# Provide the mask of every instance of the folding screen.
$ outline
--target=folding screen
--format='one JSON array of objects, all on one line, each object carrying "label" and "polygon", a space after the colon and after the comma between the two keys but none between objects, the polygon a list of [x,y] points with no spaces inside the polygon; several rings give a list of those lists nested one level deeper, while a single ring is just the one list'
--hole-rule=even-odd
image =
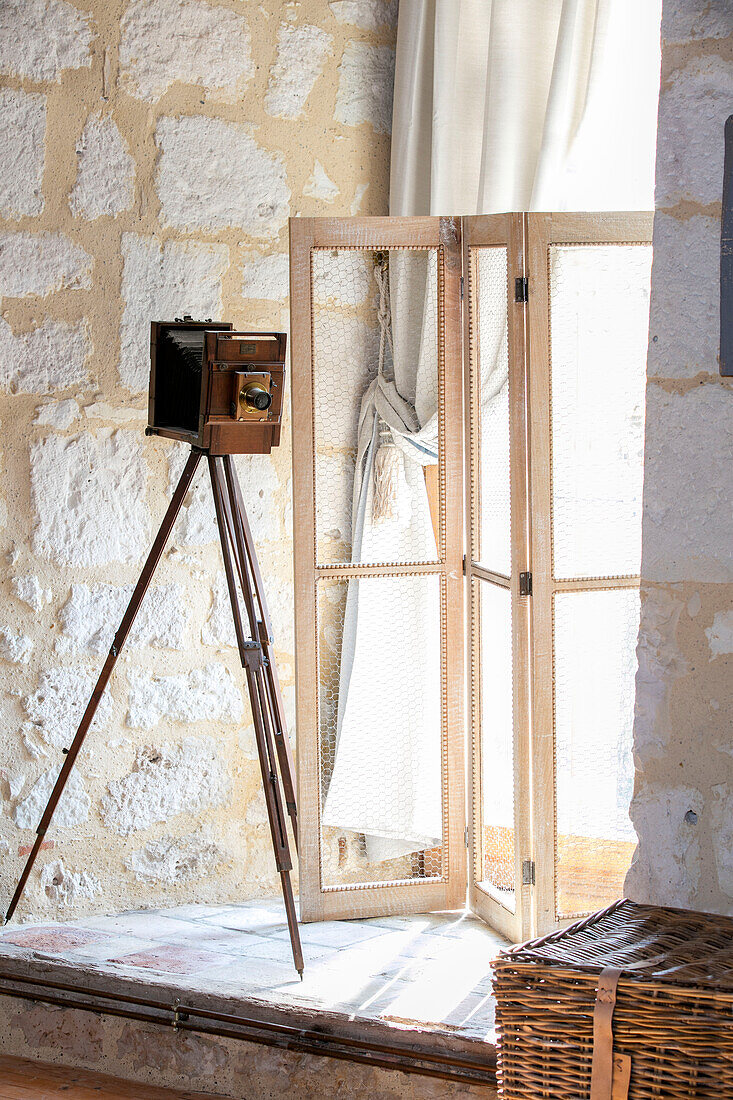
[{"label": "folding screen", "polygon": [[303,920],[445,908],[462,904],[465,893],[463,742],[462,421],[459,224],[452,219],[295,220],[291,222],[295,548],[297,614],[301,909]]},{"label": "folding screen", "polygon": [[[304,919],[431,910],[465,903],[514,940],[599,906],[620,894],[635,840],[628,818],[635,634],[638,624],[641,463],[651,220],[647,215],[506,215],[461,219],[295,219],[291,224],[294,469],[301,908]],[[468,728],[464,730],[463,695],[468,689]],[[466,763],[469,782],[467,811],[462,783]]]}]

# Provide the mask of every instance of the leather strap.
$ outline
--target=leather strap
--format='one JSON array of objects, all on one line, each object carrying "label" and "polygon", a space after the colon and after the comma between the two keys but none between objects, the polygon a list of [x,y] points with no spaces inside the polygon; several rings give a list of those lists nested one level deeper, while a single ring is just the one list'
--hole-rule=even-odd
[{"label": "leather strap", "polygon": [[631,1064],[631,1056],[618,1053],[613,1055],[613,1067],[612,1100],[628,1100],[630,1082]]},{"label": "leather strap", "polygon": [[593,1046],[590,1100],[617,1100],[618,1094],[614,1094],[614,1066],[612,1021],[618,983],[621,972],[620,968],[606,968],[599,975],[593,1019]]}]

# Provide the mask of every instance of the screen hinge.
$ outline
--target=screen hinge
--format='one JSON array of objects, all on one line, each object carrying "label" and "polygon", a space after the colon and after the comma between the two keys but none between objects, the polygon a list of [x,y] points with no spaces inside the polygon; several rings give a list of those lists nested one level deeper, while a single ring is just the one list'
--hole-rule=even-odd
[{"label": "screen hinge", "polygon": [[520,303],[526,303],[528,300],[528,277],[517,277],[515,280],[515,302]]},{"label": "screen hinge", "polygon": [[462,567],[463,575],[466,576],[467,574],[467,560],[466,555],[464,555],[462,561]]},{"label": "screen hinge", "polygon": [[519,595],[523,597],[527,597],[532,595],[532,572],[520,572],[519,577]]},{"label": "screen hinge", "polygon": [[460,276],[460,298],[462,302],[464,298],[464,276]]},{"label": "screen hinge", "polygon": [[522,885],[535,885],[535,862],[532,860],[524,860],[522,863]]},{"label": "screen hinge", "polygon": [[465,826],[464,831],[464,844],[466,849],[470,848],[469,847],[469,831],[468,826]]}]

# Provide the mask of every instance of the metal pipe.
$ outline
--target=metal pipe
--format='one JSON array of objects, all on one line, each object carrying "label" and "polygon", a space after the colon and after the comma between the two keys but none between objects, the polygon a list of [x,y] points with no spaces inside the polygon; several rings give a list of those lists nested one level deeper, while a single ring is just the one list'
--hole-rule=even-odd
[{"label": "metal pipe", "polygon": [[[389,1066],[412,1072],[429,1072],[418,1063],[426,1063],[448,1069],[469,1071],[474,1079],[487,1083],[494,1080],[495,1051],[487,1045],[487,1063],[484,1067],[473,1060],[436,1052],[415,1052],[397,1046],[344,1036],[338,1037],[310,1029],[195,1007],[177,1002],[171,1004],[151,999],[98,990],[89,990],[70,984],[41,979],[0,975],[0,994],[41,1001],[148,1022],[255,1042],[378,1064],[368,1056],[372,1053],[401,1061],[399,1065]],[[39,992],[7,987],[7,982],[16,986],[29,985],[59,992],[76,994],[88,999],[80,1001]],[[239,1032],[206,1028],[191,1022],[191,1016],[240,1029]],[[152,1009],[169,1017],[142,1012],[141,1008]],[[454,1072],[446,1076],[467,1078],[467,1074]],[[114,1007],[115,1002],[130,1006],[130,1010]],[[251,1032],[264,1032],[266,1036],[255,1037]],[[344,1047],[342,1055],[333,1051]],[[105,1001],[112,1001],[112,1007],[105,1005]]]}]

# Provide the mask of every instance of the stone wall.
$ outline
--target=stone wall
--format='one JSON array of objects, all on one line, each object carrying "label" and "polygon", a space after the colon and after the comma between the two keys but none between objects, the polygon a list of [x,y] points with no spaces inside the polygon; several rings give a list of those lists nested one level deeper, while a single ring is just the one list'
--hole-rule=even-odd
[{"label": "stone wall", "polygon": [[[1,582],[0,895],[8,897],[50,788],[184,458],[182,446],[144,438],[149,321],[187,313],[267,329],[287,327],[287,216],[386,213],[396,0],[74,0],[6,0],[0,9],[0,215],[0,413],[3,457],[0,472],[0,550],[6,562]],[[79,762],[18,914],[22,918],[69,917],[82,908],[113,909],[252,896],[277,890],[248,708],[230,626],[212,509],[202,468]],[[293,711],[289,423],[274,455],[237,461],[266,575],[287,705]]]},{"label": "stone wall", "polygon": [[733,617],[733,387],[718,375],[719,321],[719,261],[724,122],[733,111],[733,16],[727,4],[696,0],[665,0],[659,121],[647,401],[641,620],[635,730],[637,785],[631,813],[641,842],[626,884],[632,898],[733,914],[733,715],[731,708]]}]

